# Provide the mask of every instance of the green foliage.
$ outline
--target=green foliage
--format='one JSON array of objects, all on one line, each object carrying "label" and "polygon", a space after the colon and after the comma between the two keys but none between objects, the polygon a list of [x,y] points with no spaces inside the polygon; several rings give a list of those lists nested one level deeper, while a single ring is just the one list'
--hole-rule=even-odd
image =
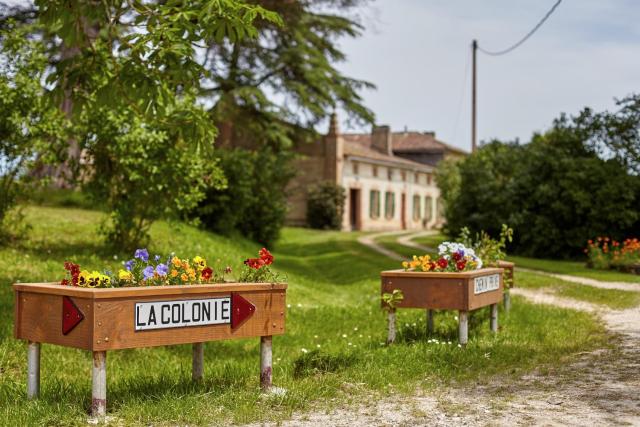
[{"label": "green foliage", "polygon": [[273,247],[277,239],[285,219],[287,205],[284,189],[292,174],[288,156],[276,153],[268,147],[264,147],[259,150],[251,151],[240,149],[221,149],[216,151],[216,156],[227,180],[227,186],[223,188],[209,188],[205,198],[191,214],[198,218],[207,229],[227,235],[239,232],[245,237],[258,242],[267,247]]},{"label": "green foliage", "polygon": [[204,66],[209,72],[205,79],[205,88],[202,94],[213,102],[212,114],[217,122],[228,130],[222,134],[223,142],[235,146],[253,147],[266,139],[268,144],[286,148],[314,133],[314,126],[339,107],[355,122],[373,122],[373,113],[362,104],[361,89],[374,87],[369,83],[346,76],[335,65],[345,60],[345,54],[338,48],[337,39],[344,37],[357,37],[363,27],[350,16],[363,0],[323,0],[312,2],[297,0],[282,2],[262,0],[255,2],[277,13],[282,17],[284,25],[280,26],[266,20],[257,23],[257,36],[223,44],[215,43],[208,47]]},{"label": "green foliage", "polygon": [[640,241],[636,238],[629,238],[621,242],[609,238],[600,236],[593,240],[589,240],[587,248],[585,249],[588,259],[586,265],[592,268],[605,270],[610,269],[615,269],[626,272],[640,274]]},{"label": "green foliage", "polygon": [[68,160],[62,168],[67,179],[72,172],[97,203],[107,207],[111,215],[102,228],[110,244],[129,249],[144,243],[150,223],[161,217],[178,217],[194,207],[204,196],[205,188],[218,188],[224,183],[221,171],[213,158],[212,148],[217,128],[197,99],[206,70],[201,67],[197,50],[201,44],[232,43],[258,34],[254,22],[270,23],[276,27],[282,23],[278,15],[254,4],[229,0],[202,0],[183,3],[159,2],[77,1],[70,8],[67,2],[37,0],[35,15],[40,26],[36,28],[27,24],[19,27],[47,45],[50,68],[46,81],[56,105],[61,105],[74,127],[74,133],[68,141]]},{"label": "green foliage", "polygon": [[324,181],[311,186],[308,191],[307,200],[307,223],[311,228],[340,230],[342,225],[342,221],[346,196],[345,189],[341,186],[330,181]]},{"label": "green foliage", "polygon": [[595,235],[610,235],[618,240],[626,235],[637,235],[640,230],[640,212],[637,208],[640,202],[640,177],[628,174],[626,167],[614,159],[603,160],[584,143],[586,137],[583,131],[577,128],[562,116],[545,135],[535,135],[529,144],[523,145],[502,143],[495,141],[484,146],[477,152],[457,164],[456,174],[460,176],[459,191],[446,186],[441,187],[447,206],[447,232],[456,235],[466,225],[473,233],[484,229],[490,234],[498,234],[502,224],[510,224],[516,232],[512,247],[515,253],[532,256],[569,258],[581,255],[585,240]]},{"label": "green foliage", "polygon": [[395,310],[398,304],[402,302],[404,298],[402,291],[398,289],[394,289],[391,293],[382,293],[382,300],[384,304],[383,309],[390,311]]},{"label": "green foliage", "polygon": [[636,174],[640,174],[640,94],[633,94],[616,101],[617,110],[613,112],[606,111],[597,113],[586,107],[574,120],[578,128],[588,136],[588,144],[595,149],[604,157],[614,157]]},{"label": "green foliage", "polygon": [[115,246],[129,251],[147,240],[149,227],[154,220],[165,217],[174,217],[185,215],[203,199],[208,188],[223,188],[225,180],[220,169],[209,151],[193,149],[182,137],[180,130],[171,126],[176,117],[183,116],[184,109],[192,109],[191,99],[175,105],[175,110],[170,111],[167,122],[143,122],[138,117],[130,115],[127,109],[117,110],[95,110],[87,116],[84,138],[81,144],[91,162],[91,173],[82,180],[84,187],[93,198],[106,206],[110,214],[102,229],[108,241]]},{"label": "green foliage", "polygon": [[513,238],[513,229],[502,223],[499,239],[494,239],[486,232],[482,229],[472,240],[470,231],[466,226],[461,229],[459,237],[457,241],[474,250],[476,254],[483,262],[485,266],[497,267],[498,261],[506,259],[506,248],[507,242],[512,242]]},{"label": "green foliage", "polygon": [[13,28],[0,32],[0,199],[0,241],[15,235],[18,230],[21,216],[14,208],[17,200],[39,183],[36,175],[29,172],[36,167],[45,168],[60,158],[59,153],[65,130],[63,116],[43,98],[44,91],[39,82],[43,78],[46,61],[41,44],[27,39],[24,30]]}]

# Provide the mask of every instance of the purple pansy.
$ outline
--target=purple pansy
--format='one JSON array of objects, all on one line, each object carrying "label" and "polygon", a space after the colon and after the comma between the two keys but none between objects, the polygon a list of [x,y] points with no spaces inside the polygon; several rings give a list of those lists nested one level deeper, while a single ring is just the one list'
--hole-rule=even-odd
[{"label": "purple pansy", "polygon": [[135,252],[134,257],[140,259],[144,262],[148,262],[149,256],[147,249],[137,249]]},{"label": "purple pansy", "polygon": [[160,255],[155,255],[154,259],[156,263],[160,261],[161,257]]},{"label": "purple pansy", "polygon": [[133,267],[134,261],[135,260],[129,260],[124,263],[124,266],[127,271],[131,271]]},{"label": "purple pansy", "polygon": [[154,270],[153,266],[147,266],[143,271],[143,276],[145,280],[152,278],[154,275]]},{"label": "purple pansy", "polygon": [[155,271],[160,276],[166,276],[168,273],[168,266],[164,264],[158,264]]}]

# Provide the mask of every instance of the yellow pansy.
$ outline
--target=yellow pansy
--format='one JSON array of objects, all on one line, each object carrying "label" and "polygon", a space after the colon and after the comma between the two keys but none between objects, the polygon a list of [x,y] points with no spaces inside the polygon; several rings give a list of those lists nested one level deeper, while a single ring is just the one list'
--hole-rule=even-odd
[{"label": "yellow pansy", "polygon": [[200,256],[197,256],[193,258],[193,261],[196,266],[198,269],[198,271],[200,271],[206,267],[206,260]]},{"label": "yellow pansy", "polygon": [[129,281],[132,280],[133,276],[131,272],[126,270],[121,270],[123,269],[119,270],[118,276],[119,280]]}]

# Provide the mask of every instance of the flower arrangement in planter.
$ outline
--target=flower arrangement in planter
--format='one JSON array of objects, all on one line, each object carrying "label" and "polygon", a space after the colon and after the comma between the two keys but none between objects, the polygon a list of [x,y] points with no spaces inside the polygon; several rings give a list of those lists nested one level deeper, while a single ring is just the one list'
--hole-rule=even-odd
[{"label": "flower arrangement in planter", "polygon": [[430,255],[416,256],[414,255],[412,260],[402,262],[402,266],[405,271],[442,272],[460,272],[476,270],[482,268],[483,264],[482,260],[476,255],[474,250],[467,247],[461,243],[445,242],[438,246],[439,255],[437,259],[432,259]]},{"label": "flower arrangement in planter", "polygon": [[[144,286],[186,285],[209,283],[225,283],[232,270],[230,266],[213,267],[207,264],[206,259],[199,255],[190,259],[178,257],[174,254],[164,257],[157,255],[151,258],[147,249],[142,248],[135,251],[133,258],[123,263],[123,267],[115,274],[108,270],[102,272],[96,271],[81,270],[79,265],[68,261],[63,264],[67,273],[65,278],[60,282],[61,285],[94,288],[102,288]],[[281,277],[270,268],[275,258],[266,248],[261,248],[257,258],[250,258],[244,261],[244,266],[238,278],[238,282],[246,282],[261,283],[282,281]]]},{"label": "flower arrangement in planter", "polygon": [[637,238],[628,238],[621,242],[605,237],[598,237],[594,240],[589,240],[587,248],[584,251],[588,257],[587,266],[596,269],[615,269],[636,274],[640,274],[640,240]]}]

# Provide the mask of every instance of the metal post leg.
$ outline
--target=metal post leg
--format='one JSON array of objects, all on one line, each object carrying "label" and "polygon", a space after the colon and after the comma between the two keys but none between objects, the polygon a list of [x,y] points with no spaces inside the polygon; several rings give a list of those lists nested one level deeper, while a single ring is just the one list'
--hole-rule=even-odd
[{"label": "metal post leg", "polygon": [[387,344],[390,344],[394,342],[396,337],[396,312],[394,309],[390,309],[388,313],[388,331]]},{"label": "metal post leg", "polygon": [[262,336],[261,339],[260,354],[261,352],[260,367],[260,385],[263,392],[267,392],[271,389],[272,385],[272,336]]},{"label": "metal post leg", "polygon": [[428,308],[427,313],[427,334],[431,336],[434,332],[434,310]]},{"label": "metal post leg", "polygon": [[28,370],[27,387],[27,395],[28,399],[34,399],[39,396],[40,386],[40,354],[41,344],[36,342],[28,342],[27,357]]},{"label": "metal post leg", "polygon": [[506,311],[510,311],[511,307],[511,301],[510,294],[508,291],[504,293],[504,298],[503,296],[504,302],[504,310]]},{"label": "metal post leg", "polygon": [[464,311],[459,311],[459,343],[462,345],[466,345],[468,341],[468,312]]},{"label": "metal post leg", "polygon": [[497,333],[498,329],[498,305],[493,303],[490,307],[491,314],[490,317],[490,326],[491,330],[493,333]]},{"label": "metal post leg", "polygon": [[204,343],[193,343],[192,370],[192,379],[195,381],[200,381],[203,379],[204,367]]},{"label": "metal post leg", "polygon": [[92,398],[91,415],[95,417],[104,417],[106,414],[106,391],[107,387],[106,378],[106,351],[95,351],[93,355],[92,382]]}]

